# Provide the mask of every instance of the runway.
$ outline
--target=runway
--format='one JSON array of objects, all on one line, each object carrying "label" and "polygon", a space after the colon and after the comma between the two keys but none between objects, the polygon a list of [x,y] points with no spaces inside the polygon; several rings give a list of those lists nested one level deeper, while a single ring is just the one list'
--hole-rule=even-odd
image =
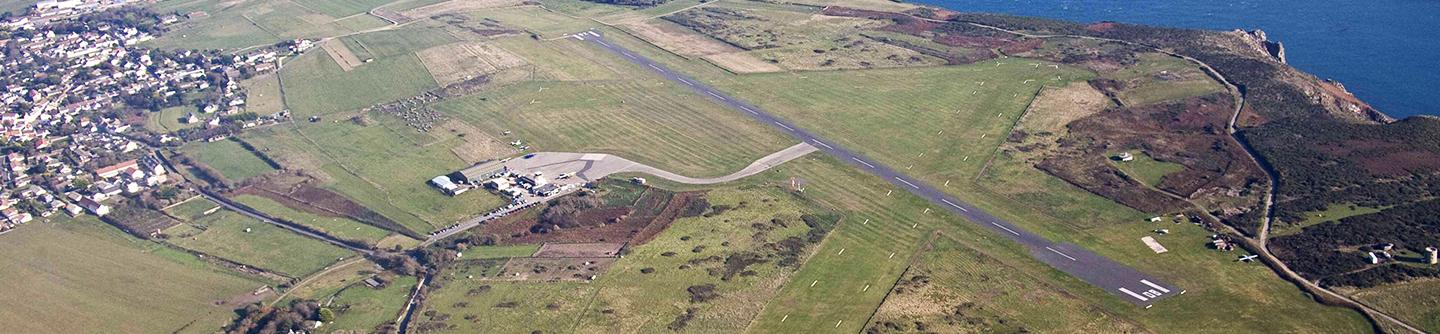
[{"label": "runway", "polygon": [[840,160],[875,175],[904,190],[922,198],[967,220],[1026,246],[1033,257],[1053,267],[1102,289],[1135,305],[1148,308],[1156,301],[1186,292],[1180,288],[1072,244],[1053,242],[991,215],[975,207],[950,196],[929,185],[818,136],[800,127],[785,121],[753,105],[748,104],[607,40],[595,30],[569,36],[587,42],[640,66],[715,102],[737,111],[763,124],[767,124]]}]

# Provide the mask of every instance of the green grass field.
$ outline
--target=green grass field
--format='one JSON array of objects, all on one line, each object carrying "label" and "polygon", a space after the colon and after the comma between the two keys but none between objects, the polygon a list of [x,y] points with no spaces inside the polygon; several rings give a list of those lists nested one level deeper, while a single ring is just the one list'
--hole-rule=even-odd
[{"label": "green grass field", "polygon": [[309,9],[334,17],[343,17],[360,14],[364,13],[373,8],[392,2],[394,0],[351,0],[347,1],[335,0],[294,0],[294,2]]},{"label": "green grass field", "polygon": [[1127,82],[1127,87],[1119,95],[1120,100],[1131,106],[1140,106],[1187,97],[1197,96],[1224,91],[1224,87],[1205,74],[1195,65],[1185,60],[1157,53],[1140,54],[1138,64],[1107,75],[1108,78]]},{"label": "green grass field", "polygon": [[1426,331],[1433,332],[1440,331],[1440,281],[1429,279],[1387,285],[1373,288],[1361,289],[1348,294],[1373,307],[1397,317]]},{"label": "green grass field", "polygon": [[347,72],[342,70],[334,60],[323,52],[310,52],[288,63],[280,73],[284,77],[286,99],[298,121],[312,116],[354,111],[378,103],[387,102],[419,94],[436,86],[434,80],[413,53],[400,54],[392,57],[382,57]]},{"label": "green grass field", "polygon": [[330,332],[349,330],[367,332],[384,323],[394,321],[408,300],[408,296],[417,283],[417,278],[410,276],[398,276],[389,284],[380,289],[371,288],[361,283],[357,283],[342,290],[335,294],[334,303],[345,310],[337,313],[337,319],[323,329]]},{"label": "green grass field", "polygon": [[[661,332],[689,308],[695,309],[685,328],[708,332],[742,332],[797,268],[777,265],[778,258],[769,258],[765,262],[745,267],[755,272],[750,276],[739,276],[727,281],[707,272],[709,267],[724,268],[722,264],[698,265],[693,263],[708,257],[729,258],[733,255],[754,252],[764,254],[764,244],[792,237],[803,238],[808,228],[799,218],[801,214],[815,213],[816,209],[774,187],[745,189],[721,189],[710,192],[707,197],[712,205],[735,208],[713,216],[680,219],[649,243],[631,248],[630,253],[615,263],[609,272],[596,281],[597,292],[591,306],[582,313],[578,332]],[[688,287],[714,283],[717,297],[705,302],[690,302]],[[774,218],[788,223],[767,231],[754,228],[755,224],[768,225]],[[654,269],[652,273],[641,272],[646,268]],[[679,269],[688,264],[693,266],[688,269]]]},{"label": "green grass field", "polygon": [[[162,109],[157,112],[148,113],[144,127],[149,130],[161,133],[166,133],[180,130],[186,128],[191,128],[203,126],[205,121],[214,116],[213,114],[200,114],[197,108],[191,105],[184,105]],[[197,113],[200,117],[200,121],[195,123],[186,124],[182,124],[181,119],[192,113]]]},{"label": "green grass field", "polygon": [[[1062,332],[1066,331],[1106,333],[1142,332],[1141,327],[1132,320],[1113,316],[1048,281],[1049,277],[1033,275],[1033,269],[1013,266],[1018,258],[1012,254],[994,254],[984,250],[997,245],[985,240],[961,240],[942,235],[934,240],[930,248],[918,256],[910,269],[901,279],[902,283],[891,294],[880,308],[873,322],[888,322],[911,329],[918,329],[921,323],[930,332]],[[953,321],[958,317],[964,321]]]},{"label": "green grass field", "polygon": [[210,265],[190,255],[150,242],[138,240],[90,217],[75,220],[61,219],[54,223],[32,223],[0,237],[0,268],[0,279],[7,283],[0,287],[0,305],[6,305],[0,316],[8,331],[20,333],[77,333],[101,331],[111,333],[151,333],[164,332],[209,333],[217,330],[234,316],[230,309],[239,305],[215,305],[215,301],[243,295],[264,284]]},{"label": "green grass field", "polygon": [[37,2],[33,0],[5,0],[0,2],[0,13],[9,12],[18,15],[24,12],[25,9]]},{"label": "green grass field", "polygon": [[231,199],[245,205],[278,218],[285,219],[315,229],[332,236],[343,239],[360,241],[370,245],[375,245],[392,233],[388,231],[345,218],[322,216],[289,208],[267,198],[250,195],[241,195]]},{"label": "green grass field", "polygon": [[279,112],[285,109],[284,103],[277,75],[271,74],[267,74],[250,78],[241,82],[242,87],[246,90],[247,96],[245,110],[260,115],[271,115]]},{"label": "green grass field", "polygon": [[182,221],[192,221],[203,217],[205,212],[213,209],[219,207],[219,205],[207,199],[198,196],[180,204],[175,205],[164,210],[164,212]]},{"label": "green grass field", "polygon": [[222,140],[213,142],[192,142],[180,150],[191,158],[220,172],[224,177],[233,181],[239,181],[273,172],[275,169],[253,153],[245,149],[241,144],[231,140]]},{"label": "green grass field", "polygon": [[[1119,161],[1111,160],[1111,162],[1128,175],[1145,184],[1154,187],[1159,185],[1163,177],[1168,174],[1178,172],[1184,170],[1184,166],[1177,163],[1158,161],[1141,151],[1136,150],[1127,152],[1134,156],[1134,161]],[[1119,153],[1107,155],[1113,157]]]},{"label": "green grass field", "polygon": [[546,283],[491,281],[461,277],[445,283],[445,288],[432,294],[423,312],[417,313],[414,321],[423,322],[434,318],[423,314],[432,311],[447,318],[444,322],[456,327],[435,331],[441,333],[531,333],[538,331],[545,333],[573,333],[575,314],[583,311],[594,292],[594,286],[590,284],[570,282]]},{"label": "green grass field", "polygon": [[194,235],[172,235],[168,242],[178,246],[279,273],[291,277],[304,277],[336,262],[338,258],[354,256],[353,252],[316,240],[307,238],[284,229],[249,218],[228,210],[222,210],[189,223],[202,232]]},{"label": "green grass field", "polygon": [[1279,221],[1272,226],[1271,236],[1282,236],[1298,233],[1306,227],[1330,221],[1335,221],[1354,216],[1376,213],[1388,208],[1389,206],[1375,208],[1360,206],[1348,203],[1337,203],[1329,205],[1325,210],[1307,212],[1304,214],[1307,219],[1297,222],[1287,222]]}]

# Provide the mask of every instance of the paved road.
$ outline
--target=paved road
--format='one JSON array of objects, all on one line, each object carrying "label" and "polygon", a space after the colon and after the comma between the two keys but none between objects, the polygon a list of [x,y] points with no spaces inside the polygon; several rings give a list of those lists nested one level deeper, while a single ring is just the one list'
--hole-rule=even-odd
[{"label": "paved road", "polygon": [[590,31],[570,36],[590,43],[685,87],[720,104],[740,112],[755,120],[766,124],[804,142],[810,143],[826,153],[884,179],[900,188],[925,199],[937,206],[1026,246],[1035,258],[1136,305],[1148,308],[1158,300],[1184,293],[1180,288],[1072,244],[1053,242],[991,215],[973,206],[947,195],[935,188],[841,146],[825,140],[806,130],[785,121],[759,108],[729,96],[725,93],[681,74],[605,39],[599,32]]}]

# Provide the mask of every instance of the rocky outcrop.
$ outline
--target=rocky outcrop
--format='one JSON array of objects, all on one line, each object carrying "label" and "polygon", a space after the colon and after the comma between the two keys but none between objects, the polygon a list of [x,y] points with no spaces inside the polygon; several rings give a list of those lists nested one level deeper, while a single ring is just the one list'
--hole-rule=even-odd
[{"label": "rocky outcrop", "polygon": [[1237,30],[1236,32],[1245,37],[1250,44],[1259,51],[1269,55],[1273,59],[1282,63],[1286,63],[1287,61],[1284,48],[1283,43],[1269,40],[1267,34],[1262,30],[1258,29],[1250,31]]}]

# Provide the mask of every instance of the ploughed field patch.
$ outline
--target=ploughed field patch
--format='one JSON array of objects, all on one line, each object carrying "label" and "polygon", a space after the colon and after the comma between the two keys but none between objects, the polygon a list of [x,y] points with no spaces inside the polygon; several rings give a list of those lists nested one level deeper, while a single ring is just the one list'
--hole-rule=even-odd
[{"label": "ploughed field patch", "polygon": [[314,185],[314,180],[299,173],[283,173],[260,178],[249,185],[230,191],[227,196],[250,195],[267,198],[292,209],[325,217],[342,217],[414,238],[422,238],[418,233],[337,193]]}]

